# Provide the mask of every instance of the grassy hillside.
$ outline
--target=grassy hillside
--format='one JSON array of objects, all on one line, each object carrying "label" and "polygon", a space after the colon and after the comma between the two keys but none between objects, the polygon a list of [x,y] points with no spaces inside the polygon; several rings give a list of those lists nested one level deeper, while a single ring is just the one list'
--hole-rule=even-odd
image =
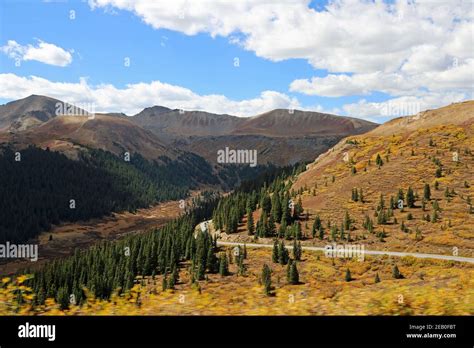
[{"label": "grassy hillside", "polygon": [[[351,240],[363,242],[367,248],[426,252],[474,256],[474,212],[472,205],[474,198],[474,103],[463,103],[464,113],[459,119],[455,113],[449,118],[445,112],[440,118],[438,110],[414,120],[409,129],[393,126],[393,121],[365,135],[349,137],[321,156],[300,175],[293,186],[309,215],[309,228],[317,214],[325,226],[329,220],[339,226],[347,211],[352,221],[350,235]],[[363,226],[366,216],[372,221],[374,227],[372,233]],[[408,206],[407,195],[410,187],[414,193],[414,202]],[[323,241],[315,239],[313,244],[325,244],[331,239],[327,235]],[[353,196],[353,190],[362,191],[363,200]],[[398,208],[399,198],[403,198],[403,210]],[[426,185],[430,190],[430,196],[425,197]],[[378,214],[386,215],[387,221],[383,222],[384,216],[379,219]],[[459,105],[455,105],[452,111],[459,112]],[[381,195],[384,202],[384,208],[380,209]],[[419,121],[420,127],[413,126]],[[400,188],[404,193],[399,197]],[[391,207],[391,197],[395,204]],[[381,232],[385,235],[382,239]]]}]

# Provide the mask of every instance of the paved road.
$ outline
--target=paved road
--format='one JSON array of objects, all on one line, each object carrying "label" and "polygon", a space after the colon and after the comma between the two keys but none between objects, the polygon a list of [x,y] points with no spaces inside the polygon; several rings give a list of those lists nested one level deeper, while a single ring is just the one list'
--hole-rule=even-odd
[{"label": "paved road", "polygon": [[[365,255],[385,255],[401,257],[406,256],[410,256],[418,258],[425,258],[456,261],[461,262],[474,263],[474,258],[455,256],[450,255],[430,254],[423,253],[403,252],[384,251],[370,250],[364,250]],[[217,241],[217,245],[226,245],[230,246],[234,245],[236,246],[240,245],[241,246],[246,245],[246,247],[265,248],[273,248],[272,244],[243,243],[235,242],[231,242]],[[302,250],[319,251],[325,251],[325,247],[318,247],[302,246]],[[287,248],[292,249],[292,245],[288,245]]]}]

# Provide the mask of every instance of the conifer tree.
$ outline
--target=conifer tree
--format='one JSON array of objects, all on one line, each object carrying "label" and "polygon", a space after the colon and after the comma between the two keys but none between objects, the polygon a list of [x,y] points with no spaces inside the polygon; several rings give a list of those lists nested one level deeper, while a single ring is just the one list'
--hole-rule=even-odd
[{"label": "conifer tree", "polygon": [[296,239],[293,242],[293,258],[298,261],[300,261],[301,257],[302,250],[301,247],[301,242],[297,242]]},{"label": "conifer tree", "polygon": [[219,264],[219,274],[222,276],[227,276],[229,273],[228,268],[228,264],[227,257],[225,253],[221,253],[220,255]]},{"label": "conifer tree", "polygon": [[324,233],[325,235],[324,230],[324,229],[322,225],[319,227],[319,239],[322,240],[324,239]]},{"label": "conifer tree", "polygon": [[272,208],[271,204],[271,200],[267,193],[265,194],[262,199],[261,206],[262,210],[266,213],[266,215],[270,214],[271,208]]},{"label": "conifer tree", "polygon": [[346,270],[345,276],[345,280],[346,282],[350,282],[352,279],[351,273],[348,267]]},{"label": "conifer tree", "polygon": [[379,168],[380,167],[383,165],[383,161],[380,155],[381,154],[377,154],[376,160],[376,164]]},{"label": "conifer tree", "polygon": [[280,264],[285,265],[288,263],[289,257],[288,252],[285,246],[283,241],[281,241],[279,245],[278,254],[278,260]]},{"label": "conifer tree", "polygon": [[344,217],[344,228],[349,231],[351,227],[351,219],[348,211],[346,210]]},{"label": "conifer tree", "polygon": [[407,206],[410,208],[413,208],[415,200],[414,193],[411,187],[409,187],[407,191],[406,198],[407,202]]},{"label": "conifer tree", "polygon": [[437,210],[434,210],[432,214],[431,221],[433,223],[437,222],[438,219],[438,215]]},{"label": "conifer tree", "polygon": [[400,188],[398,192],[397,200],[400,200],[404,201],[405,199],[405,195],[403,189]]},{"label": "conifer tree", "polygon": [[321,220],[319,216],[320,215],[317,215],[313,224],[312,229],[312,237],[314,238],[317,230],[318,231],[320,229],[321,225]]},{"label": "conifer tree", "polygon": [[383,210],[385,206],[385,203],[384,198],[382,194],[380,194],[379,203],[377,209],[377,211]]},{"label": "conifer tree", "polygon": [[210,273],[216,273],[218,270],[218,260],[213,249],[214,248],[209,248],[208,251],[207,257],[206,264]]},{"label": "conifer tree", "polygon": [[275,235],[276,229],[275,222],[274,224],[273,216],[270,216],[270,218],[268,220],[266,231],[266,236],[271,236]]},{"label": "conifer tree", "polygon": [[162,281],[162,289],[163,291],[167,290],[168,286],[167,288],[167,278],[166,274],[165,274]]},{"label": "conifer tree", "polygon": [[425,200],[429,201],[431,198],[431,192],[430,187],[428,183],[425,183],[424,188],[424,194],[423,196]]},{"label": "conifer tree", "polygon": [[273,221],[277,221],[275,222],[281,221],[282,214],[282,210],[280,198],[278,194],[279,193],[274,193],[272,197],[272,201],[271,202],[272,206],[271,211],[271,216],[273,217]]},{"label": "conifer tree", "polygon": [[279,252],[278,241],[276,238],[274,241],[272,253],[272,262],[274,263],[278,263],[279,261]]},{"label": "conifer tree", "polygon": [[331,240],[334,241],[336,240],[337,230],[337,228],[334,224],[331,228]]},{"label": "conifer tree", "polygon": [[238,271],[238,275],[244,276],[246,271],[246,267],[245,267],[243,254],[241,255],[239,255],[237,259]]},{"label": "conifer tree", "polygon": [[278,237],[281,238],[286,236],[287,224],[286,226],[286,221],[282,216],[282,222],[281,220],[280,226],[278,232]]},{"label": "conifer tree", "polygon": [[298,221],[293,225],[294,227],[294,233],[293,235],[294,239],[299,240],[303,239],[302,238],[302,230],[300,222]]},{"label": "conifer tree", "polygon": [[254,229],[254,224],[253,215],[251,210],[247,210],[247,227],[248,235],[253,235],[255,230]]},{"label": "conifer tree", "polygon": [[379,283],[380,281],[379,275],[377,272],[374,280],[374,283]]},{"label": "conifer tree", "polygon": [[298,219],[299,217],[303,212],[304,211],[302,203],[301,197],[299,197],[297,202],[295,206],[294,207],[294,213],[293,217],[294,219]]},{"label": "conifer tree", "polygon": [[270,296],[271,288],[271,269],[267,266],[269,265],[264,264],[262,270],[262,272],[261,281],[264,288],[264,294],[268,296],[269,294]]},{"label": "conifer tree", "polygon": [[297,262],[295,261],[291,261],[288,265],[289,269],[288,276],[288,282],[291,284],[295,285],[299,283],[299,273],[297,267]]},{"label": "conifer tree", "polygon": [[397,266],[398,265],[395,265],[392,270],[392,277],[395,279],[399,279],[403,278],[403,276],[400,272]]}]

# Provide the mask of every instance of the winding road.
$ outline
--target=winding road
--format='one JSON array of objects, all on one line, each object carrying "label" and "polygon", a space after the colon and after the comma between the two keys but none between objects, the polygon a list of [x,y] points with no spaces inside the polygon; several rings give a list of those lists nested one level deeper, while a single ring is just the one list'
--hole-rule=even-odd
[{"label": "winding road", "polygon": [[[399,257],[410,256],[420,258],[434,259],[455,261],[462,262],[466,262],[474,264],[474,258],[457,256],[452,255],[430,254],[423,253],[403,252],[384,251],[372,250],[364,250],[364,254],[369,255],[386,255]],[[217,241],[217,245],[232,246],[241,246],[246,245],[246,247],[259,248],[273,248],[272,244],[245,243],[234,242]],[[302,250],[317,251],[325,251],[325,247],[320,247],[302,246]],[[286,246],[288,249],[292,249],[294,247],[290,246]]]}]

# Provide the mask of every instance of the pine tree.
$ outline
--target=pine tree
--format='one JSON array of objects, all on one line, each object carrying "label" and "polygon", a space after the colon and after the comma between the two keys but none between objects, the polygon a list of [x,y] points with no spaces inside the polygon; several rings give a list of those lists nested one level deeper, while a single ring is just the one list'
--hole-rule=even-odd
[{"label": "pine tree", "polygon": [[351,219],[348,211],[346,210],[344,217],[344,228],[348,231],[350,230],[351,226]]},{"label": "pine tree", "polygon": [[299,217],[303,212],[304,211],[302,203],[301,197],[299,197],[297,203],[294,207],[294,213],[293,218],[295,219],[299,219]]},{"label": "pine tree", "polygon": [[297,242],[295,239],[293,242],[293,258],[298,261],[300,261],[301,257],[302,250],[301,247],[301,242]]},{"label": "pine tree", "polygon": [[424,188],[424,194],[423,196],[425,200],[429,201],[431,198],[431,192],[430,187],[428,183],[425,183]]},{"label": "pine tree", "polygon": [[282,210],[280,198],[278,194],[276,193],[274,193],[272,197],[271,203],[272,205],[271,216],[273,217],[273,221],[277,221],[275,222],[281,221],[282,214]]},{"label": "pine tree", "polygon": [[288,263],[289,257],[288,252],[282,240],[279,245],[278,254],[278,260],[280,264],[285,265]]},{"label": "pine tree", "polygon": [[210,247],[208,250],[206,264],[209,272],[212,273],[216,273],[218,270],[218,260],[216,256],[215,255],[213,248]]},{"label": "pine tree", "polygon": [[379,283],[380,281],[379,275],[377,272],[374,280],[374,283]]},{"label": "pine tree", "polygon": [[341,241],[344,240],[345,236],[344,225],[345,224],[341,223],[340,234],[340,239]]},{"label": "pine tree", "polygon": [[271,291],[271,270],[268,265],[264,264],[262,270],[261,281],[264,288],[264,294],[268,296],[270,295]]},{"label": "pine tree", "polygon": [[289,265],[289,269],[288,280],[289,283],[295,285],[299,283],[299,273],[297,267],[297,262],[295,261],[291,261]]},{"label": "pine tree", "polygon": [[167,288],[173,290],[175,285],[176,280],[175,279],[171,274],[170,277],[168,281]]},{"label": "pine tree", "polygon": [[278,263],[279,261],[279,254],[278,241],[276,238],[274,241],[272,253],[272,262],[274,263]]},{"label": "pine tree", "polygon": [[334,241],[336,240],[337,230],[337,228],[334,224],[331,228],[331,240]]},{"label": "pine tree", "polygon": [[313,224],[312,229],[312,236],[314,239],[317,230],[319,230],[321,226],[321,220],[319,216],[320,215],[317,215]]},{"label": "pine tree", "polygon": [[407,202],[407,206],[410,208],[413,208],[415,200],[414,193],[411,187],[409,187],[407,191],[406,198]]},{"label": "pine tree", "polygon": [[437,210],[434,210],[432,214],[431,221],[433,223],[437,222],[438,219],[438,215]]},{"label": "pine tree", "polygon": [[359,194],[357,188],[353,188],[352,191],[352,198],[351,196],[352,201],[357,202],[359,199]]},{"label": "pine tree", "polygon": [[68,309],[69,307],[70,302],[69,301],[69,294],[67,290],[67,287],[59,287],[56,300],[59,305],[60,305],[60,309],[63,310]]},{"label": "pine tree", "polygon": [[403,276],[400,272],[397,266],[398,265],[395,265],[392,270],[392,277],[395,279],[399,279],[403,278]]},{"label": "pine tree", "polygon": [[324,230],[323,226],[320,226],[319,231],[319,239],[322,240],[324,239]]},{"label": "pine tree", "polygon": [[381,154],[377,154],[376,160],[376,164],[379,168],[380,167],[383,165],[383,161],[380,155]]},{"label": "pine tree", "polygon": [[405,199],[405,195],[403,189],[400,188],[398,192],[397,200],[400,200],[404,201]]},{"label": "pine tree", "polygon": [[440,211],[440,209],[439,205],[438,200],[435,199],[432,204],[433,210],[438,211]]},{"label": "pine tree", "polygon": [[228,264],[227,257],[225,253],[221,253],[219,261],[219,274],[222,276],[227,276],[229,273],[228,268]]},{"label": "pine tree", "polygon": [[254,224],[253,215],[251,210],[247,210],[247,227],[248,235],[253,235],[255,231],[254,228]]},{"label": "pine tree", "polygon": [[347,267],[345,275],[345,280],[346,282],[350,282],[352,279],[350,270]]},{"label": "pine tree", "polygon": [[168,286],[167,285],[167,278],[166,274],[165,274],[162,281],[162,289],[163,291],[167,290]]},{"label": "pine tree", "polygon": [[270,213],[271,209],[271,200],[267,193],[265,194],[262,199],[261,206],[262,210],[266,213],[267,216]]},{"label": "pine tree", "polygon": [[283,217],[278,231],[278,237],[281,238],[286,236],[286,232],[287,228],[286,221]]},{"label": "pine tree", "polygon": [[268,220],[266,231],[266,236],[271,236],[275,235],[276,229],[275,222],[274,224],[273,216],[270,216],[270,218]]},{"label": "pine tree", "polygon": [[378,208],[377,206],[377,211],[383,210],[385,206],[384,198],[382,194],[380,194],[379,203]]},{"label": "pine tree", "polygon": [[299,221],[294,224],[294,236],[293,234],[294,239],[299,240],[303,239],[302,238],[302,230],[300,222]]}]

